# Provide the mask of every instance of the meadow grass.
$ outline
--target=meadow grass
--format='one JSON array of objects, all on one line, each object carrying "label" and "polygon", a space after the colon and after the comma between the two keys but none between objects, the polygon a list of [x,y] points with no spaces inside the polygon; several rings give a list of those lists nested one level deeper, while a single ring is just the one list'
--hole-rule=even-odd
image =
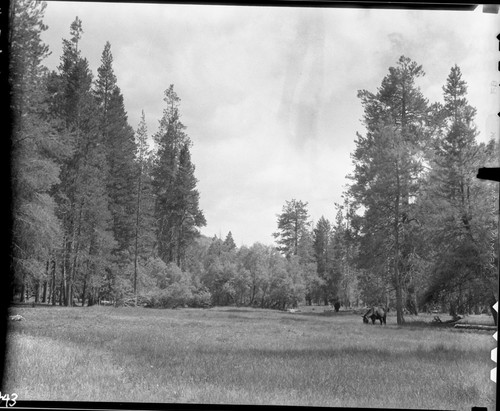
[{"label": "meadow grass", "polygon": [[495,403],[495,384],[488,379],[494,364],[490,359],[490,351],[496,344],[490,333],[416,325],[397,326],[393,317],[389,317],[387,326],[363,324],[360,315],[312,312],[293,314],[269,310],[228,308],[164,310],[102,307],[70,308],[52,307],[16,308],[11,312],[25,316],[25,321],[10,323],[5,382],[1,392],[16,392],[20,399],[197,403],[268,404],[313,406],[456,409],[469,409],[473,406],[485,406],[492,409]]}]

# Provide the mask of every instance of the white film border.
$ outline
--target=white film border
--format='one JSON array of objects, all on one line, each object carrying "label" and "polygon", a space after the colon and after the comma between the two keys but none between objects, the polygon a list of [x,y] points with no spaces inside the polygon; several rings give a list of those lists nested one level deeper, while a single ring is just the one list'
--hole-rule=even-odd
[{"label": "white film border", "polygon": [[[496,383],[497,369],[497,367],[495,367],[491,370],[490,375],[490,379],[494,382]],[[491,360],[496,363],[497,363],[497,347],[496,347],[492,349],[491,354]],[[493,307],[493,308],[498,314],[498,301]],[[497,341],[498,341],[497,336],[497,330],[492,337]]]}]

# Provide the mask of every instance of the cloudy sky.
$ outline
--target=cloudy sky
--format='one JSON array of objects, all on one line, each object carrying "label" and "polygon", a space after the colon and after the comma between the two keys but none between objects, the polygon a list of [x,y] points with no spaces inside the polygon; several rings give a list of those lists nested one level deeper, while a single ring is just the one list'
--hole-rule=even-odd
[{"label": "cloudy sky", "polygon": [[44,21],[49,27],[42,37],[53,53],[44,63],[51,69],[56,69],[62,50],[62,38],[69,38],[69,26],[77,15],[82,21],[84,33],[80,46],[95,75],[105,42],[110,41],[118,84],[123,93],[130,124],[135,130],[144,109],[150,137],[155,133],[164,108],[163,93],[172,83],[181,100],[182,120],[193,143],[192,155],[201,196],[200,203],[208,222],[201,232],[209,236],[232,234],[237,244],[272,243],[277,218],[286,200],[296,199],[308,202],[311,219],[316,221],[323,215],[333,221],[335,213],[334,203],[339,202],[352,168],[350,154],[353,150],[356,132],[364,132],[361,124],[362,108],[356,92],[361,89],[376,91],[383,78],[402,54],[422,64],[426,75],[418,84],[429,101],[442,101],[442,88],[452,66],[458,63],[469,86],[469,102],[478,109],[477,124],[482,142],[498,136],[499,124],[495,114],[500,106],[499,74],[497,70],[499,15],[483,13],[481,6],[473,12],[348,9],[111,3],[48,2]]}]

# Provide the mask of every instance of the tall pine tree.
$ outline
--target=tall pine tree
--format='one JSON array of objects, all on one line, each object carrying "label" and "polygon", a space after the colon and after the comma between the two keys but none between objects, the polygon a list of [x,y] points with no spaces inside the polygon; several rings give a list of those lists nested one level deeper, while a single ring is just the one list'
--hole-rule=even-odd
[{"label": "tall pine tree", "polygon": [[136,132],[136,141],[137,151],[136,155],[137,169],[137,174],[135,178],[136,188],[135,222],[134,245],[134,263],[133,286],[134,294],[137,298],[137,279],[140,260],[140,256],[144,260],[151,256],[151,252],[154,242],[154,233],[151,228],[154,227],[154,202],[150,172],[151,172],[151,153],[149,149],[147,128],[144,111],[142,111],[141,119]]},{"label": "tall pine tree", "polygon": [[187,248],[199,234],[198,228],[206,225],[205,217],[199,207],[199,193],[196,189],[197,180],[194,175],[195,168],[191,161],[189,145],[187,141],[180,150],[179,159],[179,164],[174,185],[173,220],[175,227],[175,248],[176,262],[178,266],[183,266],[185,254]]},{"label": "tall pine tree", "polygon": [[420,203],[421,213],[425,215],[426,234],[429,239],[428,257],[432,263],[429,270],[432,274],[427,292],[428,300],[445,302],[449,306],[451,315],[470,310],[473,305],[485,303],[491,305],[499,298],[494,291],[498,289],[496,249],[498,249],[496,237],[498,211],[496,207],[496,187],[491,183],[487,183],[477,180],[476,175],[479,167],[495,162],[498,151],[497,143],[491,141],[488,145],[480,144],[475,140],[478,133],[474,124],[476,110],[467,102],[467,83],[463,80],[460,68],[455,65],[451,69],[443,90],[444,101],[441,128],[434,141],[434,149],[430,158],[431,170],[423,190]]},{"label": "tall pine tree", "polygon": [[278,245],[278,250],[280,251],[288,258],[293,255],[298,255],[299,253],[300,243],[302,238],[307,235],[307,231],[309,224],[308,219],[307,202],[305,203],[299,200],[292,199],[291,201],[286,201],[285,205],[283,206],[282,213],[278,215],[278,231],[273,234]]},{"label": "tall pine tree", "polygon": [[38,286],[42,280],[46,288],[47,280],[45,267],[48,260],[52,259],[58,247],[61,229],[60,220],[56,217],[52,189],[59,181],[60,161],[69,154],[62,140],[57,123],[50,118],[46,102],[47,96],[47,70],[42,64],[43,59],[50,54],[47,46],[41,41],[41,33],[48,28],[42,23],[46,4],[22,0],[17,0],[10,3],[10,25],[9,29],[10,53],[9,79],[12,95],[11,106],[13,118],[12,143],[12,169],[11,180],[13,192],[13,233],[12,252],[15,275],[15,283],[23,301],[25,297],[26,286],[32,285],[35,292],[35,299],[38,300]]},{"label": "tall pine tree", "polygon": [[113,220],[113,233],[116,240],[120,263],[126,263],[127,258],[132,259],[134,238],[134,213],[136,204],[135,191],[135,178],[136,173],[135,154],[136,150],[135,143],[135,133],[128,123],[127,115],[124,106],[124,100],[117,83],[112,64],[113,60],[110,43],[106,42],[101,59],[101,65],[98,69],[98,75],[94,85],[94,93],[99,109],[100,128],[103,138],[103,149],[108,167],[108,172],[106,177],[108,194],[110,201],[109,205]]},{"label": "tall pine tree", "polygon": [[157,240],[158,254],[166,263],[173,262],[182,266],[186,249],[198,234],[197,227],[203,227],[206,223],[205,217],[199,207],[199,192],[195,189],[197,181],[194,175],[194,166],[191,161],[189,148],[190,144],[189,137],[184,133],[185,127],[180,120],[180,114],[179,110],[180,100],[172,85],[166,90],[164,100],[167,104],[162,117],[159,130],[154,137],[158,148],[153,173],[153,184],[156,197],[155,213],[157,222]]},{"label": "tall pine tree", "polygon": [[313,234],[314,244],[313,242],[314,255],[317,267],[317,272],[319,276],[323,281],[322,292],[322,298],[325,305],[329,303],[332,300],[338,300],[338,285],[335,280],[334,275],[333,231],[330,223],[323,215],[318,221],[315,228],[313,230]]},{"label": "tall pine tree", "polygon": [[390,267],[392,280],[396,293],[397,324],[404,323],[403,312],[405,281],[410,270],[409,257],[412,252],[412,225],[414,210],[414,200],[419,188],[419,179],[422,173],[423,147],[427,137],[425,125],[428,114],[428,103],[415,83],[416,79],[424,74],[421,66],[406,57],[401,56],[396,67],[391,67],[376,94],[363,90],[358,93],[364,108],[364,124],[366,128],[366,136],[358,135],[353,160],[355,167],[350,193],[358,205],[365,208],[363,223],[364,234],[362,238],[364,255],[361,265],[377,271],[383,277]]}]

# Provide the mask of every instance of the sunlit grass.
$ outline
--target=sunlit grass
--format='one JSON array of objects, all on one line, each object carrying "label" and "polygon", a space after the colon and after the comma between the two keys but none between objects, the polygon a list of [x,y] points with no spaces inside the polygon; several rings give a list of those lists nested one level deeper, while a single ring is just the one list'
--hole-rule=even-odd
[{"label": "sunlit grass", "polygon": [[87,400],[112,400],[114,396],[113,392],[124,380],[124,370],[112,361],[108,352],[93,348],[84,348],[72,343],[66,342],[62,343],[46,337],[36,337],[25,334],[14,334],[9,337],[8,341],[12,355],[8,356],[7,366],[8,370],[4,392],[16,392],[20,399],[74,400],[83,398],[82,394],[92,392],[92,397]]},{"label": "sunlit grass", "polygon": [[472,406],[493,406],[495,387],[489,379],[489,372],[494,365],[489,358],[495,342],[489,333],[427,327],[397,326],[392,318],[387,326],[365,325],[357,315],[292,314],[274,311],[243,309],[213,309],[157,310],[107,307],[55,308],[18,308],[14,311],[24,316],[26,320],[11,324],[5,391],[16,392],[20,399],[221,403],[305,405],[321,406],[468,409]]}]

